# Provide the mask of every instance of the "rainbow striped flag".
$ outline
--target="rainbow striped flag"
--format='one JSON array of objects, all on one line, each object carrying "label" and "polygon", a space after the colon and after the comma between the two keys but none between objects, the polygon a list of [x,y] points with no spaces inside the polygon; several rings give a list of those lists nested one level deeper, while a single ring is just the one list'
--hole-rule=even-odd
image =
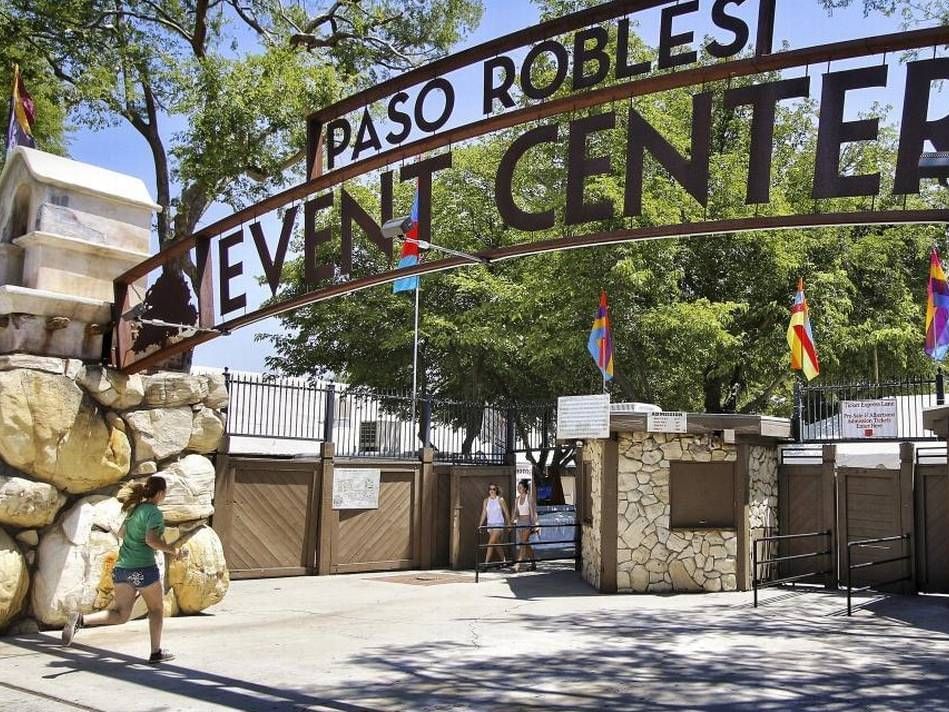
[{"label": "rainbow striped flag", "polygon": [[791,318],[787,333],[787,339],[791,352],[791,370],[801,370],[809,382],[819,374],[819,363],[809,319],[809,310],[804,293],[803,279],[799,279],[797,289],[791,309]]},{"label": "rainbow striped flag", "polygon": [[604,381],[611,380],[614,374],[613,347],[608,305],[606,292],[601,290],[600,302],[588,341],[588,350],[595,361],[602,374]]},{"label": "rainbow striped flag", "polygon": [[[401,256],[398,267],[402,268],[416,265],[419,261],[418,229],[419,223],[419,199],[417,188],[410,215],[411,226],[404,234]],[[405,291],[413,291],[419,289],[419,276],[411,276],[396,280],[393,284],[393,294]]]},{"label": "rainbow striped flag", "polygon": [[925,351],[931,358],[937,361],[942,361],[949,351],[949,286],[937,251],[934,247],[931,253],[930,270],[927,290],[928,294],[926,316],[926,328]]},{"label": "rainbow striped flag", "polygon": [[26,146],[35,149],[35,142],[32,132],[35,121],[35,106],[31,96],[25,89],[18,65],[14,65],[12,93],[10,107],[10,120],[8,129],[7,146],[8,152],[17,146]]}]

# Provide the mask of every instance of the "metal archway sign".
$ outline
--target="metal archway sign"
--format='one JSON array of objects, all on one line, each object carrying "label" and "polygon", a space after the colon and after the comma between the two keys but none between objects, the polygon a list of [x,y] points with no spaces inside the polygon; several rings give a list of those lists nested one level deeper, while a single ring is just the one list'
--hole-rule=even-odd
[{"label": "metal archway sign", "polygon": [[[355,225],[373,246],[391,260],[392,245],[379,226],[393,216],[394,164],[409,158],[426,157],[400,167],[399,180],[416,180],[420,195],[419,240],[430,240],[432,179],[452,165],[452,145],[523,124],[536,124],[512,140],[501,159],[495,177],[494,202],[504,226],[528,233],[551,229],[559,218],[553,209],[528,213],[516,203],[511,181],[519,162],[537,146],[565,144],[566,187],[562,223],[576,227],[619,216],[634,224],[628,228],[534,241],[479,252],[475,255],[488,263],[547,252],[641,240],[754,231],[838,226],[949,223],[949,209],[871,210],[737,218],[641,227],[644,157],[648,153],[699,206],[707,206],[710,192],[712,94],[703,87],[710,82],[826,64],[829,69],[822,75],[812,198],[816,201],[842,197],[877,197],[881,190],[881,174],[852,175],[841,172],[840,149],[846,143],[878,139],[877,119],[844,120],[844,103],[848,91],[888,86],[888,65],[878,62],[833,72],[829,63],[949,44],[949,27],[934,27],[772,53],[776,0],[758,0],[755,26],[735,12],[746,0],[716,0],[708,11],[717,35],[702,48],[717,61],[700,65],[693,32],[685,31],[700,11],[699,0],[617,0],[517,31],[402,74],[312,114],[307,120],[307,180],[179,240],[115,280],[114,332],[106,359],[127,373],[146,369],[222,334],[284,312],[407,277],[454,269],[472,263],[456,256],[350,280]],[[907,63],[893,195],[920,193],[919,158],[928,140],[939,150],[949,150],[949,117],[927,118],[933,83],[949,78],[949,58],[935,57]],[[765,205],[770,199],[775,110],[779,102],[810,96],[813,79],[808,72],[802,77],[764,81],[723,91],[724,106],[751,108],[746,204]],[[591,155],[587,139],[618,126],[615,101],[686,87],[702,87],[692,98],[691,150],[684,156],[630,105],[619,123],[627,128],[625,165],[613,165],[611,156]],[[191,253],[197,268],[196,308],[187,303],[149,320],[142,319],[142,307],[131,309],[131,285]],[[448,73],[469,67],[482,68],[481,119],[453,126],[456,92]],[[246,270],[234,253],[246,242],[246,224],[273,300],[250,312],[239,282]],[[656,57],[633,62],[629,52],[631,15],[649,8],[661,12]],[[304,278],[312,290],[278,300],[281,275],[293,231],[302,225]],[[345,189],[345,181],[379,170],[380,220],[368,214]],[[626,175],[622,204],[586,200],[586,180],[607,173]],[[142,323],[181,323],[174,313],[197,314],[195,327],[142,340]],[[337,205],[341,248],[331,261],[319,247],[332,240],[332,230],[318,226],[318,215]],[[284,207],[278,240],[268,240],[257,218]],[[607,105],[612,108],[561,123],[541,120]],[[182,295],[179,286],[156,283],[165,293],[154,298],[166,305]],[[539,61],[553,70],[539,83],[532,70]],[[528,47],[520,63],[505,53]],[[384,120],[369,110],[384,101]],[[742,57],[753,34],[754,55]],[[420,130],[430,135],[408,140]],[[418,88],[413,99],[405,89]]]}]

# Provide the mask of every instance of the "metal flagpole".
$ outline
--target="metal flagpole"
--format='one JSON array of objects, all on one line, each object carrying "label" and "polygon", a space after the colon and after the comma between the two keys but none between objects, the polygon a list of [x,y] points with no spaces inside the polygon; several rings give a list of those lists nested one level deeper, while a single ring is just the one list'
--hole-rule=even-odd
[{"label": "metal flagpole", "polygon": [[[416,416],[417,406],[417,369],[419,328],[420,278],[417,277],[417,285],[415,291],[414,335],[413,355],[412,394],[411,417],[412,429],[417,430]],[[413,441],[416,436],[413,432]]]}]

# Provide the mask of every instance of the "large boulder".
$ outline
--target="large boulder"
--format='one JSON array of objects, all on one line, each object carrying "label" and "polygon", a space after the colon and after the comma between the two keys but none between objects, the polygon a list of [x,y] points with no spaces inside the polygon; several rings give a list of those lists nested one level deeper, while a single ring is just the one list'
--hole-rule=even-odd
[{"label": "large boulder", "polygon": [[179,558],[168,562],[168,582],[174,592],[177,606],[181,613],[188,614],[197,613],[221,601],[224,597],[229,586],[229,575],[220,539],[210,527],[202,527],[194,532],[182,547],[185,554]]},{"label": "large boulder", "polygon": [[136,407],[142,403],[145,395],[142,377],[138,374],[127,375],[115,370],[101,367],[88,367],[80,380],[80,384],[91,394],[93,398],[103,405],[116,410],[124,410]]},{"label": "large boulder", "polygon": [[129,471],[131,448],[125,433],[109,424],[103,412],[74,381],[64,375],[55,375],[33,370],[0,371],[0,456],[10,465],[34,477],[71,493],[85,493],[122,480]]},{"label": "large boulder", "polygon": [[170,408],[200,403],[209,396],[209,383],[205,377],[176,373],[160,373],[155,375],[144,377],[145,395],[144,401],[146,406]]},{"label": "large boulder", "polygon": [[23,556],[14,542],[4,531],[0,528],[0,630],[4,629],[9,623],[21,613],[29,585],[29,578],[27,565]]},{"label": "large boulder", "polygon": [[200,376],[208,386],[208,396],[204,399],[204,403],[207,407],[218,410],[228,407],[229,401],[229,395],[227,389],[225,376],[222,372],[217,374],[205,374]]},{"label": "large boulder", "polygon": [[[214,511],[212,503],[215,484],[215,472],[213,464],[206,458],[200,455],[190,454],[162,470],[156,474],[165,479],[167,485],[166,496],[160,507],[166,523],[170,525],[206,519],[212,515]],[[119,499],[123,499],[128,495],[130,484],[146,482],[147,478],[140,478],[124,484],[118,495]]]},{"label": "large boulder", "polygon": [[224,421],[221,415],[209,408],[203,407],[195,413],[193,419],[192,433],[187,446],[187,450],[202,453],[211,453],[216,451],[224,434]]},{"label": "large boulder", "polygon": [[190,406],[132,411],[125,414],[125,419],[132,432],[136,463],[152,460],[159,461],[167,459],[180,453],[187,447],[192,435],[193,423],[193,412]]},{"label": "large boulder", "polygon": [[0,474],[0,524],[21,528],[45,527],[53,521],[57,513],[66,501],[66,497],[50,484],[41,482],[36,482],[19,477]]},{"label": "large boulder", "polygon": [[106,608],[112,601],[111,573],[116,561],[119,546],[118,531],[124,519],[119,501],[115,498],[93,495],[80,500],[68,510],[56,525],[48,529],[41,537],[32,590],[33,615],[46,626],[62,626],[70,609],[77,608],[85,613]]}]

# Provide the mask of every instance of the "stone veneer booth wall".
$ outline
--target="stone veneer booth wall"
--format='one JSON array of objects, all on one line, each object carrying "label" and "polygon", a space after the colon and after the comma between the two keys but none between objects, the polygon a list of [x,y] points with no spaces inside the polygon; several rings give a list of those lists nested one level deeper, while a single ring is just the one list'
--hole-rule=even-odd
[{"label": "stone veneer booth wall", "polygon": [[[609,441],[587,441],[583,447],[593,504],[582,528],[583,578],[600,591],[644,593],[736,591],[751,587],[751,540],[776,531],[778,515],[778,437],[753,438],[725,444],[720,432],[673,434],[620,431]],[[736,504],[736,526],[732,528],[671,529],[670,471],[672,462],[715,462],[734,463],[739,500]],[[615,501],[617,519],[603,515]],[[608,492],[611,478],[616,480],[615,492]],[[615,538],[615,549],[608,545]],[[610,562],[615,553],[615,565]]]},{"label": "stone veneer booth wall", "polygon": [[[168,489],[163,509],[168,543],[186,535],[187,557],[160,567],[164,579],[166,615],[196,613],[220,601],[228,589],[228,573],[220,540],[207,524],[213,510],[215,467],[207,456],[215,452],[222,438],[227,394],[223,376],[191,376],[175,373],[130,376],[75,360],[21,354],[0,356],[0,632],[19,633],[63,625],[67,611],[75,605],[87,612],[107,607],[112,599],[111,573],[119,548],[118,532],[124,519],[119,498],[127,485],[155,473],[167,478]],[[145,614],[141,600],[132,615]]]}]

